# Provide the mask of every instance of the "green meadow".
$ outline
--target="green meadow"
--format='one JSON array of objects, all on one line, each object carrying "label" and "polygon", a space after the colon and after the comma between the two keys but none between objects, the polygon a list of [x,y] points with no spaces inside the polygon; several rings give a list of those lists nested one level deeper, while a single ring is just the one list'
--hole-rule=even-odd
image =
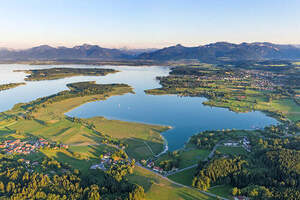
[{"label": "green meadow", "polygon": [[180,183],[184,185],[190,186],[192,185],[192,181],[194,177],[196,171],[196,167],[190,169],[188,169],[178,173],[168,176],[168,178],[176,182]]},{"label": "green meadow", "polygon": [[128,176],[128,180],[133,183],[136,183],[143,186],[145,190],[146,198],[144,199],[149,200],[158,200],[156,199],[163,200],[211,200],[216,199],[203,194],[196,189],[180,186],[171,183],[164,178],[150,172],[140,167],[136,167],[134,171],[134,174]]}]

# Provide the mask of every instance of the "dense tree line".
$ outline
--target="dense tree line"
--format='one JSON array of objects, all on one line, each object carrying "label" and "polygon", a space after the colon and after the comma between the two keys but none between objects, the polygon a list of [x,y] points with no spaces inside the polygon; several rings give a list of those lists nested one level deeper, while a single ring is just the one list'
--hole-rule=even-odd
[{"label": "dense tree line", "polygon": [[242,171],[243,167],[248,163],[244,160],[239,159],[241,158],[233,158],[235,159],[227,158],[218,158],[220,159],[215,159],[213,160],[203,167],[200,166],[204,164],[202,163],[200,164],[199,169],[194,179],[193,180],[193,186],[198,188],[202,190],[208,190],[212,183],[213,184],[220,184],[225,183],[229,184],[231,182],[230,177],[232,177],[233,173]]},{"label": "dense tree line", "polygon": [[226,132],[222,131],[204,131],[190,137],[189,143],[195,145],[197,148],[202,149],[213,149],[214,146],[219,142],[225,139],[226,137]]},{"label": "dense tree line", "polygon": [[62,78],[66,77],[83,75],[86,76],[103,76],[107,74],[116,72],[117,71],[112,69],[94,68],[52,68],[48,69],[44,69],[28,70],[23,71],[29,74],[25,80],[29,81],[50,80]]},{"label": "dense tree line", "polygon": [[197,172],[193,181],[193,186],[205,191],[214,185],[227,184],[234,186],[232,193],[234,195],[244,195],[249,197],[252,199],[268,199],[293,200],[300,199],[300,153],[299,149],[300,139],[299,137],[276,137],[276,134],[273,138],[259,137],[250,137],[252,148],[251,147],[252,152],[245,156],[241,159],[236,157],[224,157],[221,155],[215,155],[213,159],[209,161],[203,161],[199,163]]},{"label": "dense tree line", "polygon": [[[142,187],[138,185],[132,184],[123,179],[117,180],[109,174],[104,175],[99,171],[95,170],[88,174],[80,176],[78,170],[73,172],[67,172],[63,174],[58,174],[50,175],[46,172],[40,172],[29,170],[25,164],[19,162],[12,157],[2,156],[0,160],[0,195],[4,199],[12,199],[16,200],[27,199],[72,199],[76,200],[81,199],[99,200],[102,199],[116,199],[139,200],[144,198],[144,191]],[[53,170],[62,166],[59,162],[47,159],[42,162],[44,170]]]},{"label": "dense tree line", "polygon": [[131,174],[133,173],[134,163],[135,165],[135,160],[134,160],[130,162],[132,163],[126,162],[122,162],[122,161],[115,165],[111,165],[107,172],[106,173],[110,175],[112,177],[119,182],[123,179],[123,177],[127,175],[127,174]]},{"label": "dense tree line", "polygon": [[169,171],[173,169],[174,168],[178,168],[179,166],[180,159],[180,155],[179,155],[178,151],[173,151],[175,152],[168,152],[168,159],[164,159],[163,161],[159,162],[159,166],[165,171]]}]

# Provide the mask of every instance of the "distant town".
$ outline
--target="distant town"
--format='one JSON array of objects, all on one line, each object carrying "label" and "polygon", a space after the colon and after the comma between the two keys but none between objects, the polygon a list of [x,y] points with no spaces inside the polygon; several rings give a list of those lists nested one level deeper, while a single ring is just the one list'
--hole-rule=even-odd
[{"label": "distant town", "polygon": [[68,145],[64,144],[58,144],[54,142],[51,142],[51,143],[46,140],[42,138],[36,140],[22,141],[20,139],[14,140],[7,140],[1,143],[0,146],[1,149],[8,154],[18,153],[21,154],[29,154],[37,151],[38,149],[46,147],[56,149],[63,148],[67,149],[68,147]]}]

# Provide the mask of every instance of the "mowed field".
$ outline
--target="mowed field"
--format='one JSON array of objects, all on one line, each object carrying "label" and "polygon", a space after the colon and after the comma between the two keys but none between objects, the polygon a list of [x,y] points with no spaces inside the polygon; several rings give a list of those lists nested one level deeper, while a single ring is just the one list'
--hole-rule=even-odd
[{"label": "mowed field", "polygon": [[184,185],[190,186],[192,185],[192,181],[196,172],[196,167],[193,168],[189,169],[188,169],[178,173],[168,176],[168,178],[176,182],[180,183]]},{"label": "mowed field", "polygon": [[294,122],[300,120],[300,107],[294,100],[290,99],[282,99],[278,100],[274,100],[271,102],[259,102],[257,106],[255,108],[259,110],[265,110],[273,112],[280,112],[284,113],[287,117],[289,119]]},{"label": "mowed field", "polygon": [[210,197],[201,193],[196,189],[189,188],[176,185],[161,177],[140,167],[136,167],[134,171],[134,174],[128,176],[128,180],[133,183],[136,183],[143,186],[145,190],[146,198],[146,200],[201,200],[211,200],[216,199],[211,197]]},{"label": "mowed field", "polygon": [[[179,160],[179,164],[178,168],[180,169],[184,168],[189,167],[192,165],[196,164],[201,160],[207,159],[208,154],[209,156],[210,151],[208,150],[191,148],[191,149],[182,150],[178,152],[179,156],[178,158]],[[157,166],[161,162],[167,160],[171,160],[173,159],[170,155],[166,154],[162,154],[155,162]]]},{"label": "mowed field", "polygon": [[208,192],[211,192],[209,193],[220,195],[229,199],[233,199],[232,192],[233,187],[229,185],[217,185],[219,186],[215,186],[209,189]]},{"label": "mowed field", "polygon": [[127,152],[129,155],[137,159],[141,159],[150,157],[158,154],[163,151],[164,145],[164,141],[160,133],[164,131],[168,130],[168,127],[155,125],[137,123],[131,122],[127,122],[116,120],[108,120],[102,117],[91,118],[86,120],[96,125],[96,130],[104,134],[106,134],[114,138],[118,138],[126,144],[128,145]]},{"label": "mowed field", "polygon": [[217,151],[223,154],[225,154],[233,156],[245,155],[249,153],[242,147],[236,147],[222,146],[218,146],[216,150]]}]

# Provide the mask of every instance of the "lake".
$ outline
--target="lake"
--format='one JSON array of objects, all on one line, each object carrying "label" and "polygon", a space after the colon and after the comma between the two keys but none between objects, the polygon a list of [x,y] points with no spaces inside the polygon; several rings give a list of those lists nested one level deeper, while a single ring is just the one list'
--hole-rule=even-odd
[{"label": "lake", "polygon": [[[263,113],[258,111],[245,113],[236,113],[224,108],[211,107],[201,104],[207,98],[193,97],[181,97],[174,95],[162,95],[158,96],[145,94],[143,90],[161,87],[155,77],[160,76],[167,76],[169,72],[169,68],[165,67],[141,67],[119,66],[101,66],[104,68],[112,68],[120,71],[120,72],[102,77],[88,77],[82,76],[48,81],[26,82],[27,85],[18,87],[10,90],[0,92],[0,111],[4,111],[12,108],[14,104],[22,102],[28,102],[37,98],[54,94],[60,91],[67,89],[66,84],[74,82],[95,80],[98,83],[123,83],[128,84],[134,88],[135,94],[127,94],[119,96],[114,96],[104,101],[100,101],[87,103],[65,114],[75,117],[86,118],[97,116],[103,116],[109,119],[114,119],[172,126],[172,128],[162,134],[168,142],[169,150],[175,150],[183,147],[189,137],[201,131],[207,130],[236,129],[251,129],[262,128],[269,125],[278,123],[275,119],[267,116]],[[18,65],[0,65],[0,84],[12,82],[24,82],[25,74],[21,72],[12,72],[12,70],[19,69],[32,69],[56,67],[96,67],[94,66],[75,65],[59,66],[40,66]]]}]

